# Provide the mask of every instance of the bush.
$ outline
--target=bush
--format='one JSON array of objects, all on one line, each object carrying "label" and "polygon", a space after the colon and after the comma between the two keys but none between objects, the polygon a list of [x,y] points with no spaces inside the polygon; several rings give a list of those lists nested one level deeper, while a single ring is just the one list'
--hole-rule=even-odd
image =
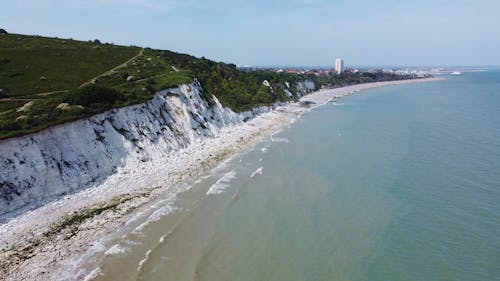
[{"label": "bush", "polygon": [[0,128],[1,130],[10,131],[21,129],[21,125],[16,121],[12,120],[7,120],[3,122],[0,122]]},{"label": "bush", "polygon": [[69,97],[67,101],[72,104],[76,104],[86,106],[101,104],[109,106],[114,105],[117,101],[124,100],[123,94],[114,89],[96,85],[87,85],[83,87],[78,89],[71,92]]}]

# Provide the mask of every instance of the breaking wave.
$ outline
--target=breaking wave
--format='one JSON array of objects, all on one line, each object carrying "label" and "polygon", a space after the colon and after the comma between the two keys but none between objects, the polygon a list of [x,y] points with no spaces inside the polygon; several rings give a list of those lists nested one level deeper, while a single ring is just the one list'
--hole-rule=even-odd
[{"label": "breaking wave", "polygon": [[86,276],[84,277],[83,281],[89,281],[94,279],[101,275],[102,275],[102,271],[100,267],[97,267]]},{"label": "breaking wave", "polygon": [[259,167],[257,170],[252,173],[250,177],[253,178],[257,175],[262,175],[263,169],[263,167]]},{"label": "breaking wave", "polygon": [[150,248],[145,255],[145,256],[139,263],[137,268],[137,272],[140,272],[141,271],[144,264],[149,258],[150,254],[151,256],[152,251]]},{"label": "breaking wave", "polygon": [[104,254],[107,255],[111,255],[122,254],[128,252],[128,248],[126,248],[122,246],[119,244],[115,244],[115,245],[108,249]]},{"label": "breaking wave", "polygon": [[229,182],[236,177],[237,172],[234,170],[231,171],[223,175],[217,182],[212,185],[206,193],[208,195],[214,195],[223,193],[227,188],[229,186]]},{"label": "breaking wave", "polygon": [[178,210],[178,209],[174,204],[174,202],[170,201],[165,203],[166,204],[155,211],[148,217],[146,221],[134,229],[133,233],[137,233],[142,231],[146,226],[161,219],[161,218]]},{"label": "breaking wave", "polygon": [[270,138],[272,143],[273,142],[280,142],[289,143],[289,140],[285,138],[280,137],[276,137],[272,136]]}]

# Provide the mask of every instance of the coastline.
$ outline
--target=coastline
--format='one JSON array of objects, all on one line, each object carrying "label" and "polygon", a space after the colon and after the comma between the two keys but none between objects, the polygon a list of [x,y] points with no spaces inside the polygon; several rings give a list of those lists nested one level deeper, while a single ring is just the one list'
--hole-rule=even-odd
[{"label": "coastline", "polygon": [[[306,95],[297,103],[287,104],[244,123],[222,129],[218,136],[191,145],[185,149],[174,152],[162,162],[146,163],[138,167],[127,167],[107,179],[102,185],[68,196],[22,215],[0,226],[0,280],[63,280],[84,279],[74,275],[74,270],[78,269],[83,255],[93,248],[100,246],[96,241],[105,236],[130,223],[137,211],[151,201],[162,196],[174,198],[176,194],[183,191],[181,184],[197,178],[205,174],[208,170],[237,153],[253,146],[263,137],[271,135],[286,125],[292,123],[305,112],[336,99],[365,90],[385,86],[436,81],[442,78],[423,79],[368,83],[333,89],[322,90]],[[77,212],[86,216],[76,218]]]}]

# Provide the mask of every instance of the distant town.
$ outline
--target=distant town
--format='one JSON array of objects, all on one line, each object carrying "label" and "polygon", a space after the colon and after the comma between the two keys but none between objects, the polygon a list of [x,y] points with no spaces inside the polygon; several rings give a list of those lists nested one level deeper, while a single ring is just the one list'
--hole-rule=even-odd
[{"label": "distant town", "polygon": [[445,68],[432,68],[410,67],[399,67],[394,68],[388,67],[346,67],[343,59],[337,58],[333,66],[331,67],[263,67],[241,66],[239,69],[246,72],[261,70],[273,71],[277,73],[283,73],[281,72],[296,74],[307,74],[326,77],[333,75],[341,75],[346,72],[349,73],[356,73],[361,72],[376,73],[380,72],[408,76],[412,76],[420,78],[427,77],[430,75],[436,75],[454,73],[456,70]]}]

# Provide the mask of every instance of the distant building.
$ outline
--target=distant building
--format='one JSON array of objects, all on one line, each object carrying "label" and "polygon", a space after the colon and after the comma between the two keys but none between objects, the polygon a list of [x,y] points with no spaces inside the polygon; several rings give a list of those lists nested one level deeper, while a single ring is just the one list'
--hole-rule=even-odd
[{"label": "distant building", "polygon": [[1,28],[0,29],[0,34],[8,34],[6,30]]},{"label": "distant building", "polygon": [[297,69],[287,69],[286,72],[292,74],[300,74],[301,72],[301,70]]},{"label": "distant building", "polygon": [[342,59],[338,58],[337,58],[335,62],[335,70],[337,74],[341,74],[344,70],[344,61]]}]

